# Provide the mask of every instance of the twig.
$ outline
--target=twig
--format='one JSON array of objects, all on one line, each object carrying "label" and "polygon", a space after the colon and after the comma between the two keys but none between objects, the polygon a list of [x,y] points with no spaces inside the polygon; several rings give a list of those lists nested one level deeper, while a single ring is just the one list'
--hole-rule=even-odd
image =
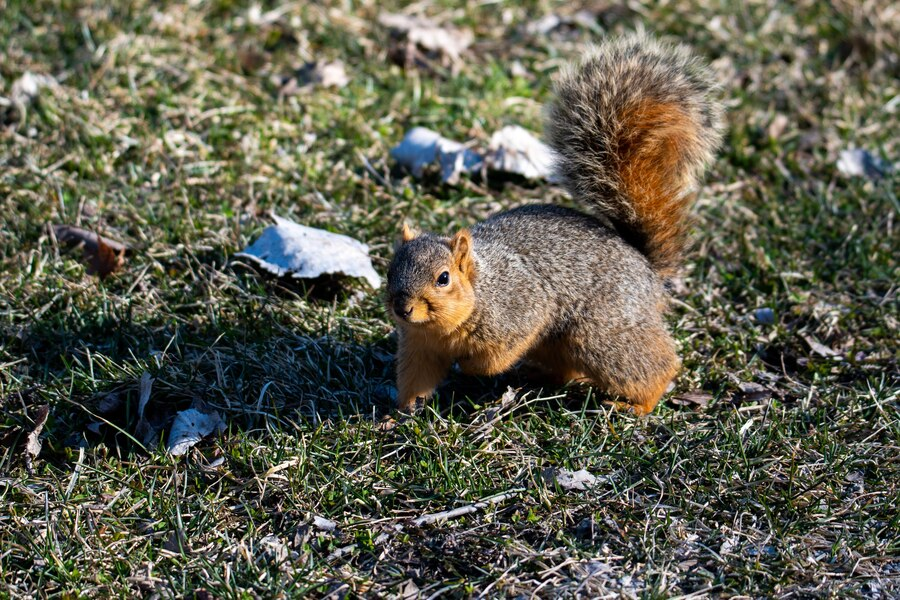
[{"label": "twig", "polygon": [[360,152],[356,152],[362,162],[366,170],[384,187],[393,192],[393,185],[380,174],[377,171],[365,155]]},{"label": "twig", "polygon": [[326,559],[326,562],[332,562],[351,552],[356,548],[357,544],[353,543],[346,546],[341,547],[330,553]]},{"label": "twig", "polygon": [[71,476],[70,481],[66,489],[65,498],[68,501],[74,490],[76,484],[84,467],[85,448],[83,446],[79,448],[79,457]]},{"label": "twig", "polygon": [[515,488],[507,492],[487,498],[478,502],[472,504],[449,510],[430,514],[419,517],[413,520],[412,524],[416,526],[420,526],[434,523],[440,521],[456,518],[481,510],[490,506],[510,499],[524,492],[526,488]]}]

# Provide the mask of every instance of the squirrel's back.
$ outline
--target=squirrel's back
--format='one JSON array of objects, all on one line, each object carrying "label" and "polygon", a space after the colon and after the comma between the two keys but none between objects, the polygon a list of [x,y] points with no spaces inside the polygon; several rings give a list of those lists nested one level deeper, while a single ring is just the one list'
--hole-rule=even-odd
[{"label": "squirrel's back", "polygon": [[578,203],[608,218],[621,236],[645,254],[657,272],[668,276],[679,266],[685,242],[687,215],[699,179],[722,139],[722,107],[713,99],[716,85],[708,69],[683,46],[669,46],[639,33],[607,41],[592,49],[578,62],[563,72],[555,86],[555,98],[548,111],[545,134],[557,156],[556,169],[563,183]]},{"label": "squirrel's back", "polygon": [[474,281],[478,309],[471,321],[481,333],[502,331],[505,338],[525,335],[538,324],[548,331],[564,327],[582,313],[584,304],[590,303],[594,310],[601,310],[622,327],[630,327],[649,318],[666,296],[664,287],[645,257],[617,233],[592,215],[557,205],[538,204],[523,206],[497,214],[471,228],[476,275]]}]

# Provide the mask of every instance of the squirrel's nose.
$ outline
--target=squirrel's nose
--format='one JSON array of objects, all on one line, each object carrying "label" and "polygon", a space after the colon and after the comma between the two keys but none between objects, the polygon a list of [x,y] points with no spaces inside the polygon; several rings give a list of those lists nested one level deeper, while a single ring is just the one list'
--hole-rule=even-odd
[{"label": "squirrel's nose", "polygon": [[400,317],[405,319],[409,317],[413,310],[411,306],[408,309],[405,299],[396,299],[393,304],[393,308],[395,313]]}]

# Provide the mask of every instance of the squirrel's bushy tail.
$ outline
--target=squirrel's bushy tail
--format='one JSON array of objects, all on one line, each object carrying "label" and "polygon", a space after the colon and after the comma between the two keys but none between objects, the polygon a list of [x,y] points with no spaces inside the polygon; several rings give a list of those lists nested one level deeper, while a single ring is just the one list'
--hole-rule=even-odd
[{"label": "squirrel's bushy tail", "polygon": [[671,275],[680,264],[686,237],[687,214],[700,178],[722,139],[722,108],[714,99],[716,84],[709,70],[683,46],[669,46],[640,33],[603,42],[562,73],[555,86],[555,100],[549,108],[544,134],[557,154],[557,170],[564,185],[580,204],[587,205],[611,220],[622,236],[643,251],[655,269],[663,275]]}]

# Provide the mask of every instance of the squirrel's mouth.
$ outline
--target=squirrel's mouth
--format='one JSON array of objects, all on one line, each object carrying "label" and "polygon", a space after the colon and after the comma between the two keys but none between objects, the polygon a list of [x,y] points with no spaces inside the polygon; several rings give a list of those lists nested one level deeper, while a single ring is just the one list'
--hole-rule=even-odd
[{"label": "squirrel's mouth", "polygon": [[430,315],[431,313],[430,308],[426,302],[400,299],[395,299],[390,304],[391,312],[398,322],[413,325],[428,323],[431,319]]},{"label": "squirrel's mouth", "polygon": [[405,325],[421,326],[430,323],[432,319],[426,315],[416,315],[402,316],[395,313],[395,317],[396,317],[398,321]]}]

